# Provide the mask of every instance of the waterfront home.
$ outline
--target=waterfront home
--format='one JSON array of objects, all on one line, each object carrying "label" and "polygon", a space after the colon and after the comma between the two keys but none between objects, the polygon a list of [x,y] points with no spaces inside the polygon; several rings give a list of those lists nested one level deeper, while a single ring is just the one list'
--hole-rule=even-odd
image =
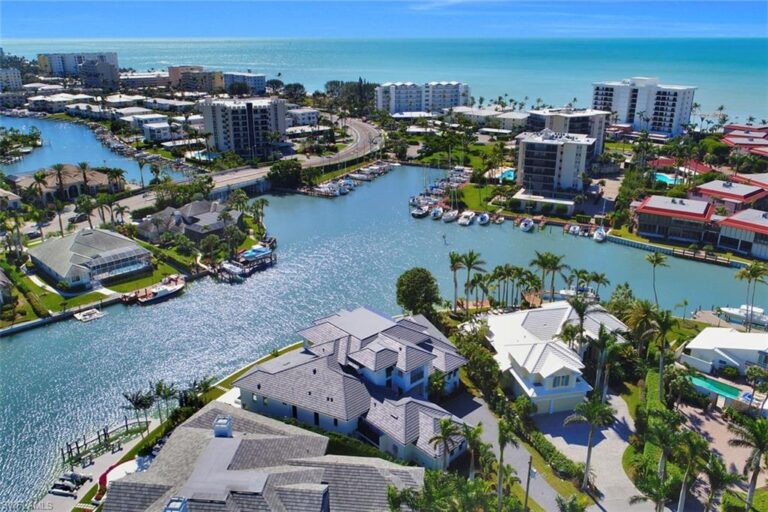
[{"label": "waterfront home", "polygon": [[145,100],[145,96],[139,95],[114,94],[103,99],[108,107],[117,108],[122,108],[126,107],[137,106]]},{"label": "waterfront home", "polygon": [[768,195],[768,191],[756,186],[743,184],[737,182],[718,180],[714,180],[698,186],[689,192],[689,199],[705,200],[710,202],[716,207],[722,207],[727,215],[748,208],[760,208],[765,206]]},{"label": "waterfront home", "polygon": [[[52,203],[59,195],[59,189],[64,200],[72,201],[86,192],[92,196],[100,192],[116,193],[124,190],[124,180],[110,180],[105,173],[91,169],[87,170],[84,177],[83,172],[79,167],[69,164],[64,164],[61,174],[61,183],[59,183],[59,174],[52,168],[41,169],[45,174],[46,178],[45,183],[42,187],[42,196],[45,203]],[[35,196],[39,195],[38,186],[32,173],[19,176],[11,175],[6,178],[17,193],[27,190],[31,191]]]},{"label": "waterfront home", "polygon": [[0,210],[11,209],[17,210],[21,208],[22,204],[20,196],[6,189],[0,188]]},{"label": "waterfront home", "polygon": [[114,118],[118,119],[125,117],[131,117],[127,122],[132,122],[133,116],[141,115],[152,114],[152,110],[144,107],[139,107],[136,106],[132,107],[119,108],[114,110]]},{"label": "waterfront home", "polygon": [[768,212],[749,208],[736,213],[718,222],[720,230],[717,242],[717,246],[723,250],[732,251],[757,258],[768,259]]},{"label": "waterfront home", "polygon": [[152,88],[170,86],[170,80],[168,72],[158,71],[152,72],[135,72],[121,73],[119,77],[121,88],[127,89]]},{"label": "waterfront home", "polygon": [[192,110],[195,106],[195,102],[181,100],[161,98],[147,98],[144,102],[144,106],[155,110],[174,112],[187,112]]},{"label": "waterfront home", "polygon": [[152,114],[145,114],[135,115],[129,116],[132,118],[131,122],[133,130],[142,131],[145,124],[163,123],[167,123],[168,117],[164,115],[160,114],[150,113]]},{"label": "waterfront home", "polygon": [[[549,414],[571,410],[585,399],[586,393],[592,390],[592,386],[583,379],[582,372],[584,365],[582,358],[587,352],[588,343],[581,347],[570,347],[558,338],[565,324],[579,325],[579,318],[571,305],[566,300],[545,304],[540,308],[487,316],[488,330],[487,338],[495,353],[494,358],[498,362],[504,378],[504,385],[516,396],[527,396],[535,405],[538,414]],[[590,308],[584,320],[584,340],[596,339],[601,325],[623,342],[622,333],[629,330],[627,326],[600,306],[595,305]]]},{"label": "waterfront home", "polygon": [[[200,200],[189,203],[179,208],[168,207],[152,216],[141,221],[138,226],[138,235],[145,240],[156,243],[165,232],[184,235],[197,244],[204,238],[212,234],[221,237],[225,228],[230,225],[243,226],[242,212],[229,209],[217,201]],[[224,211],[228,215],[221,215]]]},{"label": "waterfront home", "polygon": [[254,98],[252,99],[207,99],[200,103],[200,111],[204,118],[204,131],[209,134],[209,144],[221,152],[234,151],[244,158],[253,158],[257,156],[266,156],[275,150],[275,137],[282,137],[286,131],[286,101],[278,98]]},{"label": "waterfront home", "polygon": [[439,448],[428,446],[428,439],[435,435],[439,420],[443,418],[456,419],[443,409],[426,401],[429,377],[439,370],[444,378],[444,393],[451,393],[459,388],[459,368],[466,362],[451,343],[425,317],[418,315],[396,320],[367,308],[344,310],[328,317],[316,320],[312,326],[299,331],[304,341],[303,350],[290,352],[258,365],[234,383],[240,390],[243,408],[276,417],[287,417],[328,430],[360,435],[381,449],[429,467],[443,467],[467,447],[458,440],[453,447],[454,452],[446,457]]},{"label": "waterfront home", "polygon": [[48,96],[39,95],[28,98],[28,108],[32,111],[44,111],[50,113],[62,113],[66,111],[67,105],[74,103],[83,103],[94,102],[95,97],[84,94],[78,94],[61,93]]},{"label": "waterfront home", "polygon": [[261,95],[266,93],[266,76],[267,75],[247,72],[223,72],[223,86],[228,92],[233,84],[238,83],[247,85],[249,94]]},{"label": "waterfront home", "polygon": [[242,512],[285,511],[327,512],[331,510],[368,512],[388,509],[388,487],[419,490],[423,486],[424,469],[400,465],[377,458],[334,455],[326,455],[327,437],[219,402],[212,402],[174,430],[147,469],[110,482],[103,507],[103,512],[186,512],[222,510]]},{"label": "waterfront home", "polygon": [[446,120],[450,122],[457,122],[458,119],[462,118],[470,122],[479,127],[483,127],[487,125],[489,120],[497,118],[503,112],[490,108],[476,108],[468,106],[455,106],[457,107],[447,108],[442,112],[446,115]]},{"label": "waterfront home", "polygon": [[714,211],[714,207],[710,202],[691,199],[674,198],[663,196],[654,195],[647,197],[634,207],[634,219],[635,231],[642,236],[682,242],[708,243],[713,245],[717,243],[717,226],[711,222]]},{"label": "waterfront home", "polygon": [[22,79],[20,71],[15,68],[0,68],[0,92],[7,91],[18,90],[22,88]]},{"label": "waterfront home", "polygon": [[76,103],[74,104],[70,104],[66,106],[66,113],[71,116],[92,119],[111,119],[114,114],[114,110],[110,108],[102,108],[102,106],[85,103]]},{"label": "waterfront home", "polygon": [[61,237],[49,238],[39,245],[28,250],[32,262],[38,270],[45,273],[54,283],[62,283],[69,287],[89,288],[99,281],[106,281],[132,274],[143,272],[152,269],[151,253],[129,238],[112,231],[101,229],[81,229],[75,233]]},{"label": "waterfront home", "polygon": [[161,122],[157,123],[145,123],[142,128],[145,140],[149,142],[164,142],[172,139],[172,133],[170,125],[166,122]]},{"label": "waterfront home", "polygon": [[13,298],[12,292],[13,288],[13,284],[2,269],[0,269],[0,305],[8,304]]},{"label": "waterfront home", "polygon": [[671,169],[674,173],[675,168],[681,175],[690,177],[692,173],[699,174],[704,174],[714,172],[715,169],[703,163],[691,159],[684,162],[679,166],[674,158],[665,156],[661,156],[648,162],[648,166],[654,169],[661,170]]},{"label": "waterfront home", "polygon": [[744,375],[748,367],[756,365],[768,370],[768,332],[743,332],[730,328],[707,327],[685,346],[684,352],[680,357],[680,362],[685,363],[701,371],[708,373],[730,366],[738,369],[740,374]]}]

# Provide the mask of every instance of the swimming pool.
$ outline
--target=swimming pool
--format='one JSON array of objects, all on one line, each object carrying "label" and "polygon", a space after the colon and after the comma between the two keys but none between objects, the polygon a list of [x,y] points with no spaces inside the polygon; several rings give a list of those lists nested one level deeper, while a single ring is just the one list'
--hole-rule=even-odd
[{"label": "swimming pool", "polygon": [[676,178],[672,175],[666,174],[667,173],[655,172],[655,180],[669,185],[674,185],[683,181],[680,177]]},{"label": "swimming pool", "polygon": [[499,179],[502,181],[514,181],[515,179],[516,173],[515,169],[510,169],[505,170],[502,174],[501,174]]},{"label": "swimming pool", "polygon": [[735,400],[739,398],[741,394],[741,390],[733,386],[717,381],[708,378],[700,375],[690,377],[692,384],[700,390],[704,389],[709,392],[712,392],[730,399]]}]

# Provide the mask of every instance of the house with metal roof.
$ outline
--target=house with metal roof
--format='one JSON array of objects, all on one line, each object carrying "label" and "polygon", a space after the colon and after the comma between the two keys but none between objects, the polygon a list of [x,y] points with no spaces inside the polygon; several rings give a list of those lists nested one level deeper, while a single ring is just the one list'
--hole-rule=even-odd
[{"label": "house with metal roof", "polygon": [[51,238],[36,246],[29,249],[29,255],[36,268],[46,273],[55,282],[62,282],[71,287],[82,287],[91,288],[96,281],[106,281],[134,273],[142,272],[151,268],[151,253],[132,240],[118,233],[102,229],[82,229],[74,233],[61,237]]},{"label": "house with metal roof", "polygon": [[685,346],[684,352],[680,357],[680,361],[688,364],[700,370],[708,373],[729,366],[736,367],[743,376],[748,367],[756,365],[768,370],[768,333],[762,332],[742,332],[732,328],[707,327]]},{"label": "house with metal roof", "polygon": [[[494,357],[503,373],[505,386],[516,396],[525,395],[532,401],[539,414],[569,411],[585,399],[586,393],[592,390],[592,386],[583,379],[582,372],[584,367],[583,358],[587,347],[570,347],[557,338],[566,324],[579,325],[579,318],[572,306],[566,300],[545,304],[541,308],[487,316],[488,331],[487,338],[495,353]],[[628,327],[600,306],[592,305],[587,313],[584,323],[584,334],[587,339],[596,339],[602,325],[608,332],[615,333],[619,341],[625,341],[621,333],[628,331]]]},{"label": "house with metal roof", "polygon": [[424,469],[399,465],[379,458],[326,455],[327,437],[219,402],[212,402],[175,429],[148,468],[110,482],[103,507],[103,512],[211,512],[215,511],[238,512],[290,511],[325,512],[336,510],[367,512],[388,509],[387,495],[389,486],[419,490],[423,485]]},{"label": "house with metal roof", "polygon": [[351,310],[342,310],[330,316],[316,320],[311,326],[298,332],[305,342],[302,351],[292,351],[258,365],[236,382],[244,409],[275,417],[292,418],[304,423],[350,435],[360,435],[380,448],[407,460],[416,460],[429,467],[439,467],[456,456],[443,457],[439,449],[427,447],[427,443],[417,441],[434,437],[436,425],[421,421],[419,414],[401,415],[408,422],[409,436],[393,436],[382,416],[369,412],[377,408],[399,408],[398,400],[416,399],[419,409],[434,418],[452,417],[447,411],[426,401],[430,375],[441,371],[446,394],[459,388],[459,368],[466,362],[450,341],[423,316],[417,315],[397,320],[368,308],[361,307]]}]

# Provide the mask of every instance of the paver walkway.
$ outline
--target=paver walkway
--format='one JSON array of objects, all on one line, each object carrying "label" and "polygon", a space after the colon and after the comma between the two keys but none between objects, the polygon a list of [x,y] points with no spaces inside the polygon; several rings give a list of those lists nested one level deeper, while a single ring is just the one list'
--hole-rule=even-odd
[{"label": "paver walkway", "polygon": [[[481,422],[483,426],[482,441],[492,444],[495,455],[499,456],[498,435],[498,419],[481,398],[474,397],[467,393],[462,393],[445,404],[442,404],[444,408],[469,424],[476,425]],[[556,501],[557,493],[542,476],[531,478],[530,489],[530,496],[542,507],[548,511],[558,511]],[[524,484],[529,461],[529,453],[525,448],[509,446],[504,451],[504,463],[509,465],[516,470],[518,476]]]},{"label": "paver walkway", "polygon": [[[602,494],[598,504],[591,507],[590,511],[605,511],[609,512],[626,510],[639,511],[653,511],[653,505],[648,502],[630,505],[629,497],[641,494],[623,470],[622,456],[628,445],[629,436],[634,430],[634,423],[625,401],[617,395],[609,394],[609,402],[616,411],[617,420],[611,427],[595,432],[593,440],[592,465],[591,470],[594,476],[594,483]],[[539,428],[561,452],[573,460],[584,462],[586,458],[588,431],[588,424],[575,424],[564,426],[563,421],[570,413],[560,413],[549,415],[538,415],[533,418]]]}]

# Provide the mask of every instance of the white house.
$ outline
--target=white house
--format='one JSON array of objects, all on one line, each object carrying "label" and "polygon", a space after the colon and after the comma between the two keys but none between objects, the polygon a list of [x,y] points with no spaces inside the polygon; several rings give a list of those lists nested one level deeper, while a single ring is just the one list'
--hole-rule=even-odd
[{"label": "white house", "polygon": [[748,333],[729,328],[708,327],[703,330],[685,346],[685,353],[681,355],[680,362],[688,364],[701,371],[708,373],[728,366],[737,367],[742,376],[749,366],[756,365],[768,369],[768,332],[752,332]]},{"label": "white house", "polygon": [[313,126],[319,124],[319,111],[313,108],[307,107],[288,109],[286,112],[288,118],[290,118],[291,122],[290,126]]},{"label": "white house", "polygon": [[[592,386],[583,379],[582,372],[584,365],[581,359],[587,347],[580,347],[581,356],[577,347],[571,348],[557,338],[565,324],[578,324],[579,320],[572,306],[566,300],[547,304],[539,308],[498,315],[491,315],[487,317],[489,331],[487,337],[495,352],[494,357],[499,364],[505,379],[505,384],[516,396],[524,395],[531,399],[539,414],[569,411],[585,399],[586,393],[592,390]],[[619,334],[628,330],[627,326],[599,306],[593,306],[587,314],[584,324],[585,338],[596,338],[602,324],[610,332]]]},{"label": "white house", "polygon": [[137,115],[132,115],[132,127],[136,130],[143,131],[144,125],[148,124],[163,123],[167,123],[168,117],[164,115],[160,114],[141,114]]},{"label": "white house", "polygon": [[459,368],[466,362],[452,344],[424,316],[418,315],[396,320],[367,308],[351,309],[315,321],[313,325],[298,332],[305,341],[301,351],[292,351],[257,366],[234,383],[240,390],[241,402],[246,409],[274,417],[290,417],[307,424],[346,434],[359,434],[383,450],[405,459],[417,461],[428,467],[442,467],[466,448],[458,439],[451,454],[443,457],[442,448],[429,447],[428,440],[435,435],[439,418],[453,417],[446,411],[426,400],[430,375],[439,370],[443,375],[445,392],[452,392],[459,387]]},{"label": "white house", "polygon": [[162,142],[170,140],[172,137],[170,125],[166,122],[161,122],[157,123],[147,123],[143,125],[143,133],[146,140],[152,142],[158,141]]}]

